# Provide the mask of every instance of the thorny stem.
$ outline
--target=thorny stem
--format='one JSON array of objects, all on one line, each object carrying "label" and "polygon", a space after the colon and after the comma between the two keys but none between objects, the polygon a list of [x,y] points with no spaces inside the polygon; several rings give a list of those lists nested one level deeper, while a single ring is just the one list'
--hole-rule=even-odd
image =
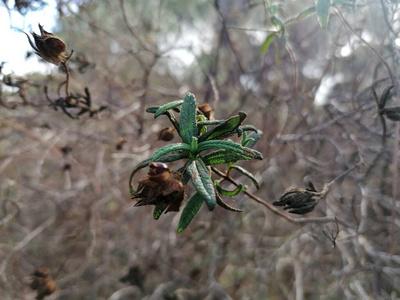
[{"label": "thorny stem", "polygon": [[[349,223],[345,220],[340,218],[334,217],[321,217],[299,218],[293,218],[282,212],[275,207],[271,204],[262,199],[247,191],[244,191],[245,194],[252,199],[264,206],[273,213],[282,217],[288,221],[292,223],[302,224],[309,223],[332,223],[337,222],[344,226],[350,228],[355,227]],[[234,180],[234,179],[212,166],[212,171],[219,176],[237,186],[240,184]],[[350,172],[354,167],[341,174],[337,177],[330,183],[328,185],[332,183],[339,178]]]}]

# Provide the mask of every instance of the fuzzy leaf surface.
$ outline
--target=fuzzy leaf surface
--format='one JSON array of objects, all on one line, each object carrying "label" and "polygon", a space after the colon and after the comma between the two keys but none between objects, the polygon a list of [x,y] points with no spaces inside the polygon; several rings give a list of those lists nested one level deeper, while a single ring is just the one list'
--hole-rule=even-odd
[{"label": "fuzzy leaf surface", "polygon": [[316,7],[317,18],[321,28],[326,29],[328,25],[329,17],[330,0],[317,0]]},{"label": "fuzzy leaf surface", "polygon": [[191,176],[192,183],[198,193],[202,196],[208,207],[211,212],[214,209],[216,204],[216,196],[212,179],[207,168],[201,159],[196,159],[198,160],[193,160],[189,163],[187,167],[187,171]]},{"label": "fuzzy leaf surface", "polygon": [[188,201],[182,212],[178,225],[178,232],[182,232],[191,222],[201,207],[204,201],[204,199],[202,195],[198,192],[197,192],[193,194],[193,195]]},{"label": "fuzzy leaf surface", "polygon": [[[153,155],[151,159],[152,162],[157,161],[164,156],[165,156],[174,152],[179,151],[188,153],[190,150],[190,145],[183,143],[175,143],[163,147],[157,150]],[[182,153],[179,155],[183,155]]]},{"label": "fuzzy leaf surface", "polygon": [[199,142],[205,141],[208,140],[217,139],[234,133],[235,131],[241,124],[246,117],[247,115],[243,112],[239,112],[239,115],[230,118],[225,121],[209,131],[199,137]]},{"label": "fuzzy leaf surface", "polygon": [[185,97],[182,107],[180,119],[180,135],[184,143],[189,144],[191,143],[193,137],[197,137],[196,113],[196,109],[197,109],[195,97],[194,95],[189,93]]},{"label": "fuzzy leaf surface", "polygon": [[198,153],[199,153],[206,150],[213,149],[217,148],[227,150],[238,153],[240,155],[249,156],[254,157],[251,159],[258,159],[262,160],[262,154],[259,152],[255,150],[245,147],[244,147],[239,144],[229,141],[220,140],[214,141],[216,140],[209,140],[211,141],[206,141],[199,143],[198,148]]},{"label": "fuzzy leaf surface", "polygon": [[156,112],[155,113],[154,118],[156,118],[166,112],[167,110],[172,109],[181,105],[185,101],[181,100],[177,100],[168,103],[158,108]]}]

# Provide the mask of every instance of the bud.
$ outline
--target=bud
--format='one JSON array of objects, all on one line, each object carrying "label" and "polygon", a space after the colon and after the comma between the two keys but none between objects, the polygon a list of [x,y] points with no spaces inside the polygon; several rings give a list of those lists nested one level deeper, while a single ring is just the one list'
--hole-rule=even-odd
[{"label": "bud", "polygon": [[214,113],[212,109],[209,104],[205,103],[207,104],[205,104],[198,106],[198,108],[208,120],[214,120]]},{"label": "bud", "polygon": [[166,127],[159,132],[158,136],[158,140],[167,141],[171,141],[174,137],[174,128],[170,127]]},{"label": "bud", "polygon": [[290,190],[282,195],[279,200],[274,202],[273,205],[278,206],[284,206],[284,210],[290,209],[288,213],[300,214],[304,214],[312,211],[318,203],[322,197],[322,193],[317,192],[311,182],[308,182],[308,188],[304,189],[300,188],[295,188]]},{"label": "bud", "polygon": [[68,57],[66,53],[66,46],[64,42],[60,39],[54,36],[53,34],[46,31],[43,28],[40,24],[38,24],[40,31],[40,35],[33,32],[31,32],[35,43],[33,43],[29,36],[25,33],[27,35],[30,45],[34,49],[36,54],[41,57],[45,60],[58,66],[60,63],[64,63],[67,61]]}]

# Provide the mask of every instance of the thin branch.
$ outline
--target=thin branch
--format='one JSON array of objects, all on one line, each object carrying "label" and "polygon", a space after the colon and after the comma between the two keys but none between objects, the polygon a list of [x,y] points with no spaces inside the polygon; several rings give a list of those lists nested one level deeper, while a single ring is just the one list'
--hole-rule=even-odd
[{"label": "thin branch", "polygon": [[344,17],[340,10],[337,8],[336,7],[336,11],[338,14],[343,23],[347,26],[354,35],[358,37],[358,39],[372,51],[382,62],[385,66],[391,78],[392,83],[395,85],[397,84],[396,79],[394,78],[396,78],[388,64],[376,49],[371,46],[368,42],[363,39],[362,36],[357,33],[347,21]]},{"label": "thin branch", "polygon": [[0,266],[0,277],[3,277],[3,280],[5,280],[4,276],[6,276],[2,273],[4,273],[10,260],[16,253],[22,249],[47,228],[51,225],[52,225],[55,219],[55,215],[54,214],[49,217],[41,224],[32,231],[27,234],[12,250],[3,260]]},{"label": "thin branch", "polygon": [[[252,199],[262,205],[275,214],[283,218],[292,223],[298,224],[315,223],[320,223],[318,224],[327,223],[333,223],[337,222],[346,227],[350,228],[354,228],[354,226],[343,219],[335,217],[320,217],[298,218],[294,218],[284,213],[271,204],[262,199],[247,191],[244,191],[245,194]],[[212,171],[219,176],[228,181],[236,186],[240,185],[235,180],[214,167],[211,167]],[[338,179],[335,177],[334,181]],[[342,174],[338,176],[344,176]]]}]

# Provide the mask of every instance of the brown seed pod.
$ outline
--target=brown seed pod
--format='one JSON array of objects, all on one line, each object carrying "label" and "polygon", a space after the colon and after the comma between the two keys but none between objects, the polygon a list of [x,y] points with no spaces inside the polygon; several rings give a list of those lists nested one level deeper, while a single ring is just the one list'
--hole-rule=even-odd
[{"label": "brown seed pod", "polygon": [[214,120],[214,113],[212,109],[209,104],[205,103],[207,104],[205,104],[198,106],[198,108],[203,115],[209,120]]},{"label": "brown seed pod", "polygon": [[158,135],[158,140],[167,141],[171,141],[174,137],[174,128],[170,127],[166,127],[161,130]]},{"label": "brown seed pod", "polygon": [[127,137],[121,137],[123,136],[119,137],[119,141],[116,146],[116,150],[122,150],[124,145],[126,144],[128,140]]},{"label": "brown seed pod", "polygon": [[274,202],[273,205],[278,206],[284,206],[284,210],[290,209],[288,213],[300,214],[304,214],[312,211],[318,203],[322,197],[322,193],[316,191],[312,183],[310,181],[308,184],[308,188],[304,189],[300,188],[295,188],[290,190],[282,195],[279,200]]},{"label": "brown seed pod", "polygon": [[68,56],[66,53],[66,46],[64,42],[60,39],[56,37],[51,33],[44,30],[42,25],[38,24],[40,31],[40,35],[36,34],[37,33],[31,32],[34,39],[34,44],[29,36],[25,33],[27,35],[30,45],[34,49],[36,54],[41,57],[45,60],[58,66],[60,63],[64,63],[68,60]]},{"label": "brown seed pod", "polygon": [[180,206],[184,198],[184,188],[182,174],[169,169],[165,163],[157,162],[150,163],[148,175],[140,180],[138,186],[137,191],[132,197],[138,201],[134,206],[155,205],[156,209],[163,207],[165,212],[174,211],[179,211]]}]

